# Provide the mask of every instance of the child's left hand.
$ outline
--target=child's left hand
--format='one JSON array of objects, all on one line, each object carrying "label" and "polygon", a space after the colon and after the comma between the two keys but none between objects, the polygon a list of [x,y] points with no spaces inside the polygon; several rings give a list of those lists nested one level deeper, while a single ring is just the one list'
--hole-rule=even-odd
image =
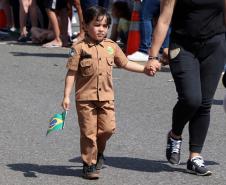
[{"label": "child's left hand", "polygon": [[67,111],[69,110],[70,106],[70,98],[68,97],[64,97],[64,98],[61,105],[62,105],[63,109]]}]

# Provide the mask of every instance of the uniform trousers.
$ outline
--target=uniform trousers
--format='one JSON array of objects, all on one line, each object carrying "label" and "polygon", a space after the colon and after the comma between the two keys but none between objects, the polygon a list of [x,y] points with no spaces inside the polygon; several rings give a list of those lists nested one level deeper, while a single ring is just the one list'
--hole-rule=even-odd
[{"label": "uniform trousers", "polygon": [[104,152],[107,140],[110,138],[115,131],[115,116],[114,101],[76,101],[76,106],[80,131],[80,141],[81,155],[83,162],[84,162],[89,165],[94,164],[96,164],[97,156],[98,153],[102,153]]}]

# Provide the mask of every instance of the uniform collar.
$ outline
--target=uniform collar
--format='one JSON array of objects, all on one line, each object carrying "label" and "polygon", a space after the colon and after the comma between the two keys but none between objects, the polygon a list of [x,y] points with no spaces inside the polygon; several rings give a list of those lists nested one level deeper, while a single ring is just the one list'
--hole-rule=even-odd
[{"label": "uniform collar", "polygon": [[89,47],[91,47],[101,45],[99,46],[104,47],[104,43],[105,39],[100,42],[95,42],[97,43],[92,42],[90,38],[88,37],[90,36],[86,36],[85,39],[86,44],[87,43]]}]

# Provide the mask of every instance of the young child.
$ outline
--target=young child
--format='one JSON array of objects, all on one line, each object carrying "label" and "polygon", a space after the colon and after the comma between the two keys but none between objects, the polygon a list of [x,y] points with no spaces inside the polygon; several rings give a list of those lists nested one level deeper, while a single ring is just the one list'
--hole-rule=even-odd
[{"label": "young child", "polygon": [[115,131],[115,120],[114,97],[112,78],[112,74],[113,64],[130,71],[142,73],[144,72],[144,66],[132,62],[128,62],[127,58],[117,44],[111,40],[106,38],[107,32],[111,23],[111,19],[110,16],[104,8],[94,6],[87,9],[84,18],[84,29],[86,34],[84,39],[73,46],[71,50],[67,65],[68,70],[65,81],[64,97],[62,103],[62,107],[66,110],[68,110],[70,106],[70,95],[75,81],[76,108],[80,130],[80,137],[81,157],[83,161],[83,177],[87,179],[95,179],[99,178],[99,172],[103,164],[104,160],[103,154],[107,141]]}]

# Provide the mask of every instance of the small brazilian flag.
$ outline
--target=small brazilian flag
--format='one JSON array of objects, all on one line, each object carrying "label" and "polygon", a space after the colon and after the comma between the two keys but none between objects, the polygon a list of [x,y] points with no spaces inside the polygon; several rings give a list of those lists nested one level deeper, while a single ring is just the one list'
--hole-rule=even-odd
[{"label": "small brazilian flag", "polygon": [[67,116],[67,111],[65,111],[60,114],[56,114],[50,119],[49,123],[49,127],[46,134],[47,136],[50,132],[59,130],[63,130],[65,122],[66,114]]}]

